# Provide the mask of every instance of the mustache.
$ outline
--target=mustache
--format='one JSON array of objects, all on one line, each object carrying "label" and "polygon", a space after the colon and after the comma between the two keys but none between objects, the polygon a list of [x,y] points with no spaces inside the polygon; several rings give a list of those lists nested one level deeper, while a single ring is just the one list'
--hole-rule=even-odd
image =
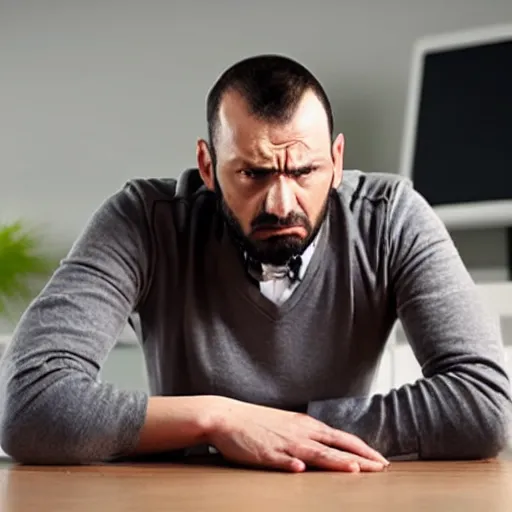
[{"label": "mustache", "polygon": [[251,223],[251,227],[252,231],[264,228],[271,228],[294,227],[298,226],[305,227],[308,231],[310,228],[310,223],[308,218],[304,215],[296,212],[292,212],[285,217],[279,217],[273,214],[265,213],[265,212],[258,215]]}]

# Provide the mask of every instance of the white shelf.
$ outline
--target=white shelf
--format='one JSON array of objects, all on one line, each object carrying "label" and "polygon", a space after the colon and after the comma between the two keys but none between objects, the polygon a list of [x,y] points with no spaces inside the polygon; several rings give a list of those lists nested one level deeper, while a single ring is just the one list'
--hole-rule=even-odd
[{"label": "white shelf", "polygon": [[512,222],[512,200],[501,201],[477,202],[438,206],[433,209],[449,230],[469,230],[487,228],[507,228],[511,226]]}]

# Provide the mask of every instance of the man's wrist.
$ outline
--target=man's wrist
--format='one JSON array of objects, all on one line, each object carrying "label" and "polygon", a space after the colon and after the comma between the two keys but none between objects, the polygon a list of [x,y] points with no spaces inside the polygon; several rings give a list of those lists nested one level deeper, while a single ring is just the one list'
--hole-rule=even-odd
[{"label": "man's wrist", "polygon": [[210,395],[206,396],[201,396],[199,405],[197,418],[199,430],[200,430],[205,443],[209,443],[212,437],[221,430],[226,428],[226,423],[227,417],[225,403],[228,399],[221,396]]}]

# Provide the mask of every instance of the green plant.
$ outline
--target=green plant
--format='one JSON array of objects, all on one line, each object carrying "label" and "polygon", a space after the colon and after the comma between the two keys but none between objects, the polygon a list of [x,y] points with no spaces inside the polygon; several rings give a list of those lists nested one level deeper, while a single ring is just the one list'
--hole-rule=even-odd
[{"label": "green plant", "polygon": [[0,316],[9,316],[16,306],[23,306],[34,297],[43,281],[49,278],[56,265],[55,259],[43,253],[43,242],[33,229],[29,229],[22,220],[7,224],[0,224]]}]

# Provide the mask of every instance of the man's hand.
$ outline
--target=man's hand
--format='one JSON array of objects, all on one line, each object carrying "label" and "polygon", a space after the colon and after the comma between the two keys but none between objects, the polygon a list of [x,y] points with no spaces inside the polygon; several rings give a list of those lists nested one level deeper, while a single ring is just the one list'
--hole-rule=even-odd
[{"label": "man's hand", "polygon": [[272,468],[295,472],[302,472],[309,466],[330,470],[351,472],[368,471],[380,471],[390,464],[387,460],[357,437],[333,428],[307,415],[246,403],[223,397],[215,397],[216,401],[213,413],[212,425],[208,434],[208,443],[212,445],[227,459],[240,464]]}]

